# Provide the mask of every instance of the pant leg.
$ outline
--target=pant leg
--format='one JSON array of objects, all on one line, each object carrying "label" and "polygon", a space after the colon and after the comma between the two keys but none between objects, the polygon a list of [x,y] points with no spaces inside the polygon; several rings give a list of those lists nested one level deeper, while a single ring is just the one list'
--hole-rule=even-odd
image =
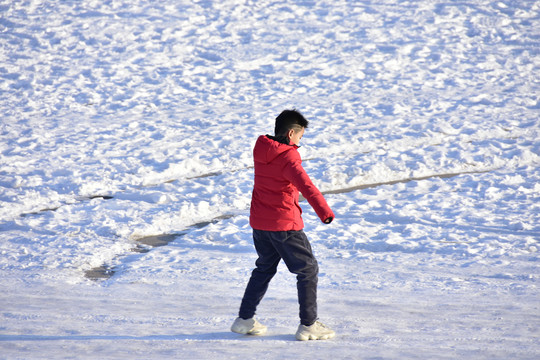
[{"label": "pant leg", "polygon": [[272,232],[253,230],[253,235],[254,245],[258,255],[256,262],[256,267],[253,271],[246,287],[239,311],[239,317],[246,319],[251,318],[255,315],[256,309],[262,299],[268,288],[269,283],[277,271],[277,268],[281,258],[279,254],[274,247],[271,238]]},{"label": "pant leg", "polygon": [[302,324],[308,326],[314,323],[317,319],[317,302],[318,264],[313,254],[311,246],[304,232],[300,231],[291,231],[285,232],[286,236],[272,236],[274,246],[286,264],[290,272],[297,275],[297,284],[300,320]]}]

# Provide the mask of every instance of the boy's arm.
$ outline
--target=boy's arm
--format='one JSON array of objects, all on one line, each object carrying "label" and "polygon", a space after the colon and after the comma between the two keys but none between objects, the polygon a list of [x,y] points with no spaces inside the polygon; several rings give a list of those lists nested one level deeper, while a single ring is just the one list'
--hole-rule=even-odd
[{"label": "boy's arm", "polygon": [[295,152],[289,151],[297,156],[292,155],[290,161],[284,166],[283,173],[284,177],[294,185],[302,194],[307,200],[319,217],[321,221],[328,224],[332,222],[335,216],[321,193],[315,185],[314,185],[302,166],[299,154]]}]

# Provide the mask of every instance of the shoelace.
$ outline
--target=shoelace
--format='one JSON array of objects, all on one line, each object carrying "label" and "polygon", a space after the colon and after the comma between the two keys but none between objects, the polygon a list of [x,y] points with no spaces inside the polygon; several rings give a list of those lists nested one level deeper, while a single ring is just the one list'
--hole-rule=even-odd
[{"label": "shoelace", "polygon": [[317,325],[319,327],[326,329],[328,329],[328,327],[319,321],[317,321],[312,325]]}]

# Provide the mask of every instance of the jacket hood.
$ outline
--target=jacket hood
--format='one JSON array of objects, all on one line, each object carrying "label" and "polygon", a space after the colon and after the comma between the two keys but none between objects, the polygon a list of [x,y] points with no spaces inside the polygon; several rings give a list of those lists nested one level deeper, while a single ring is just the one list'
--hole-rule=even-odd
[{"label": "jacket hood", "polygon": [[268,135],[261,135],[258,139],[253,150],[254,160],[256,162],[267,164],[273,161],[277,157],[287,151],[294,149],[299,147],[295,145],[290,145],[281,142],[277,139]]}]

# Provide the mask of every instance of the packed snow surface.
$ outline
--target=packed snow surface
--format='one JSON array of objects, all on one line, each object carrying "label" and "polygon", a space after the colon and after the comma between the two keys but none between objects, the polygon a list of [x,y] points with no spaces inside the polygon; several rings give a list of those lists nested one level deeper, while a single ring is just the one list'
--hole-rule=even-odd
[{"label": "packed snow surface", "polygon": [[[97,0],[80,1],[0,0],[0,359],[102,358],[263,359],[539,359],[540,351],[540,2],[525,0],[408,1],[250,0],[197,1]],[[333,341],[295,342],[298,309],[294,278],[282,265],[258,311],[258,319],[270,329],[265,337],[247,337],[229,332],[256,257],[251,241],[249,211],[253,174],[252,147],[258,135],[272,133],[274,118],[285,108],[297,108],[311,121],[300,147],[304,167],[337,215],[333,224],[323,225],[306,202],[301,202],[308,235],[320,264],[319,318],[338,333]]]}]

